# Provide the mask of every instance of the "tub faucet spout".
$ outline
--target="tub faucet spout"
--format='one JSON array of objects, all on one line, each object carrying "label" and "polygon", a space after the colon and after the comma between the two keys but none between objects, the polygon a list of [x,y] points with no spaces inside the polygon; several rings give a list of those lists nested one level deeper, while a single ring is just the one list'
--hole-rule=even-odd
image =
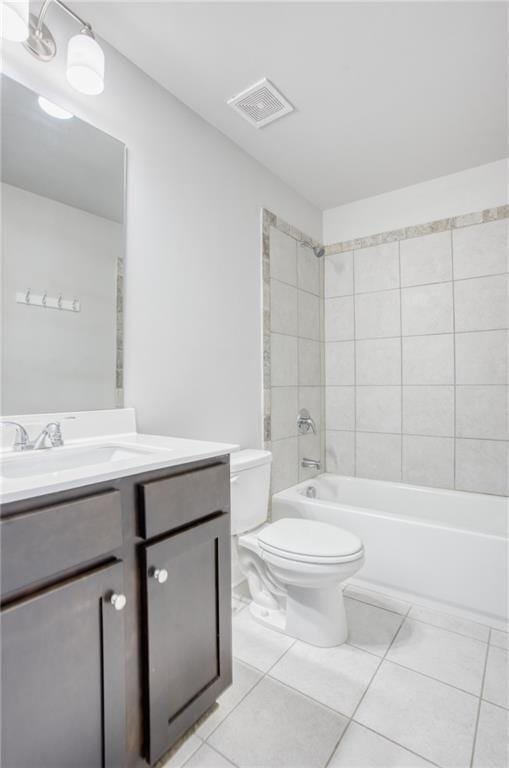
[{"label": "tub faucet spout", "polygon": [[311,459],[307,458],[303,458],[301,464],[302,467],[305,468],[320,470],[321,468],[321,462],[318,460]]}]

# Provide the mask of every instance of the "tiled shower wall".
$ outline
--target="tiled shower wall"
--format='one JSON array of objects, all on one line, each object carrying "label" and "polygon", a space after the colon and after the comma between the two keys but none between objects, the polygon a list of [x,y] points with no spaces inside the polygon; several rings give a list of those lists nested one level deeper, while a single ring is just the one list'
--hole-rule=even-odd
[{"label": "tiled shower wall", "polygon": [[[273,452],[272,477],[272,493],[276,492],[318,473],[312,470],[304,470],[301,466],[302,457],[323,461],[324,454],[323,423],[323,261],[316,258],[310,249],[302,247],[299,243],[312,240],[265,210],[263,224],[264,313],[264,377],[265,447]],[[297,435],[297,412],[306,407],[317,424],[317,435]]]},{"label": "tiled shower wall", "polygon": [[324,279],[326,419],[326,469],[343,474],[497,494],[507,494],[508,437],[507,420],[508,348],[508,209],[502,208],[355,242],[328,246]]}]

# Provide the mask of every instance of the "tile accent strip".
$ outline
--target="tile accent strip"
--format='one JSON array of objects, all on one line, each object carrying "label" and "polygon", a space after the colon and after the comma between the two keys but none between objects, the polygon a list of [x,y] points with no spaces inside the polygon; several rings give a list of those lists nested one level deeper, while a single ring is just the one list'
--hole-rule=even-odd
[{"label": "tile accent strip", "polygon": [[443,219],[368,236],[347,241],[340,242],[326,246],[326,255],[331,255],[383,244],[450,230],[488,222],[509,217],[509,205],[507,205],[450,218]]}]

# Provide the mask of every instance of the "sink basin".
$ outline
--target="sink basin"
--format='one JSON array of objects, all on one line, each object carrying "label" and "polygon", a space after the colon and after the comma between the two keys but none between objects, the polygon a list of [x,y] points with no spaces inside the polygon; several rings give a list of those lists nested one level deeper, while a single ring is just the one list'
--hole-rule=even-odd
[{"label": "sink basin", "polygon": [[155,451],[135,447],[120,445],[98,445],[94,446],[70,448],[54,448],[32,452],[23,452],[0,461],[0,475],[6,478],[19,478],[56,473],[67,470],[127,460],[134,460],[153,455]]}]

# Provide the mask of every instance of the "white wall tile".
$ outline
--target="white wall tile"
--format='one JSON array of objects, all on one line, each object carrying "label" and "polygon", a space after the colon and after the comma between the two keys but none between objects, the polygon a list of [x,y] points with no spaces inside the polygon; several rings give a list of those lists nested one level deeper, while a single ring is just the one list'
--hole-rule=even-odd
[{"label": "white wall tile", "polygon": [[402,477],[403,481],[412,484],[449,488],[454,488],[454,438],[415,436],[404,435],[403,440],[403,464]]},{"label": "white wall tile", "polygon": [[467,439],[457,439],[455,443],[456,457],[456,488],[460,490],[503,495],[509,493],[508,478],[509,445],[507,442],[499,441]]},{"label": "white wall tile", "polygon": [[403,349],[403,384],[412,385],[445,385],[454,383],[454,338],[453,334],[404,337],[402,341]]},{"label": "white wall tile", "polygon": [[272,441],[272,494],[298,483],[298,440],[297,437]]},{"label": "white wall tile", "polygon": [[401,338],[396,338],[365,340],[359,340],[356,344],[356,377],[357,385],[397,385],[401,383]]},{"label": "white wall tile", "polygon": [[447,231],[404,240],[400,243],[401,263],[401,286],[410,286],[429,283],[452,281],[452,260],[451,233]]},{"label": "white wall tile", "polygon": [[272,332],[297,336],[298,321],[297,310],[298,305],[297,298],[298,293],[297,289],[272,278],[271,283],[271,328]]},{"label": "white wall tile", "polygon": [[365,248],[354,252],[355,292],[377,291],[398,288],[400,284],[399,277],[399,242],[394,242],[377,246]]},{"label": "white wall tile", "polygon": [[390,337],[399,336],[401,332],[400,311],[400,294],[398,290],[367,294],[363,294],[355,296],[355,315],[356,339]]},{"label": "white wall tile", "polygon": [[401,433],[401,386],[358,386],[356,394],[356,426],[357,430],[374,432]]},{"label": "white wall tile", "polygon": [[305,339],[298,339],[298,380],[300,385],[321,385],[322,381],[321,370],[321,342]]},{"label": "white wall tile", "polygon": [[509,384],[508,367],[509,333],[503,330],[466,333],[460,333],[456,335],[456,383],[460,385],[493,384]]},{"label": "white wall tile", "polygon": [[329,430],[350,430],[354,429],[355,421],[354,396],[354,387],[343,386],[341,387],[331,387],[326,388],[326,425]]},{"label": "white wall tile", "polygon": [[504,386],[457,386],[456,391],[456,437],[463,437],[497,439],[508,439],[508,388]]},{"label": "white wall tile", "polygon": [[353,294],[353,251],[347,252],[326,257],[325,262],[325,276],[324,295],[327,297],[333,297],[349,295]]},{"label": "white wall tile", "polygon": [[272,386],[289,386],[298,384],[298,371],[297,338],[272,333],[271,336],[271,380]]},{"label": "white wall tile", "polygon": [[434,285],[428,285],[402,289],[402,327],[403,335],[416,335],[453,332],[453,302],[452,283],[441,283]]},{"label": "white wall tile", "polygon": [[297,244],[297,266],[298,288],[311,292],[317,295],[322,295],[320,261],[310,249],[301,247]]},{"label": "white wall tile", "polygon": [[508,280],[506,275],[493,276],[457,281],[454,288],[455,294],[455,320],[456,332],[481,330],[508,329]]},{"label": "white wall tile", "polygon": [[320,316],[321,308],[321,301],[319,297],[304,291],[298,291],[298,333],[299,337],[320,340],[321,336],[321,320]]},{"label": "white wall tile", "polygon": [[298,406],[298,391],[297,387],[272,387],[271,402],[272,413],[271,418],[271,440],[277,440],[293,436],[297,436],[297,425],[296,425]]},{"label": "white wall tile", "polygon": [[355,471],[355,433],[352,431],[326,431],[326,471],[337,474],[353,476]]},{"label": "white wall tile", "polygon": [[449,437],[454,436],[454,388],[450,386],[403,386],[403,432],[407,434],[420,435],[443,436]]},{"label": "white wall tile", "polygon": [[326,376],[326,385],[353,385],[355,380],[354,359],[354,341],[347,341],[345,342],[327,342],[325,346]]},{"label": "white wall tile", "polygon": [[270,273],[272,277],[292,285],[297,285],[297,268],[296,241],[292,238],[272,226],[270,229]]},{"label": "white wall tile", "polygon": [[336,340],[349,340],[354,338],[354,319],[353,296],[348,297],[332,298],[325,299],[325,338],[327,341]]},{"label": "white wall tile", "polygon": [[374,479],[400,481],[401,477],[401,435],[358,432],[356,438],[356,472],[358,476]]},{"label": "white wall tile", "polygon": [[509,270],[509,256],[508,229],[509,223],[507,219],[500,220],[453,230],[454,266],[454,275],[455,279],[467,278],[501,273]]}]

